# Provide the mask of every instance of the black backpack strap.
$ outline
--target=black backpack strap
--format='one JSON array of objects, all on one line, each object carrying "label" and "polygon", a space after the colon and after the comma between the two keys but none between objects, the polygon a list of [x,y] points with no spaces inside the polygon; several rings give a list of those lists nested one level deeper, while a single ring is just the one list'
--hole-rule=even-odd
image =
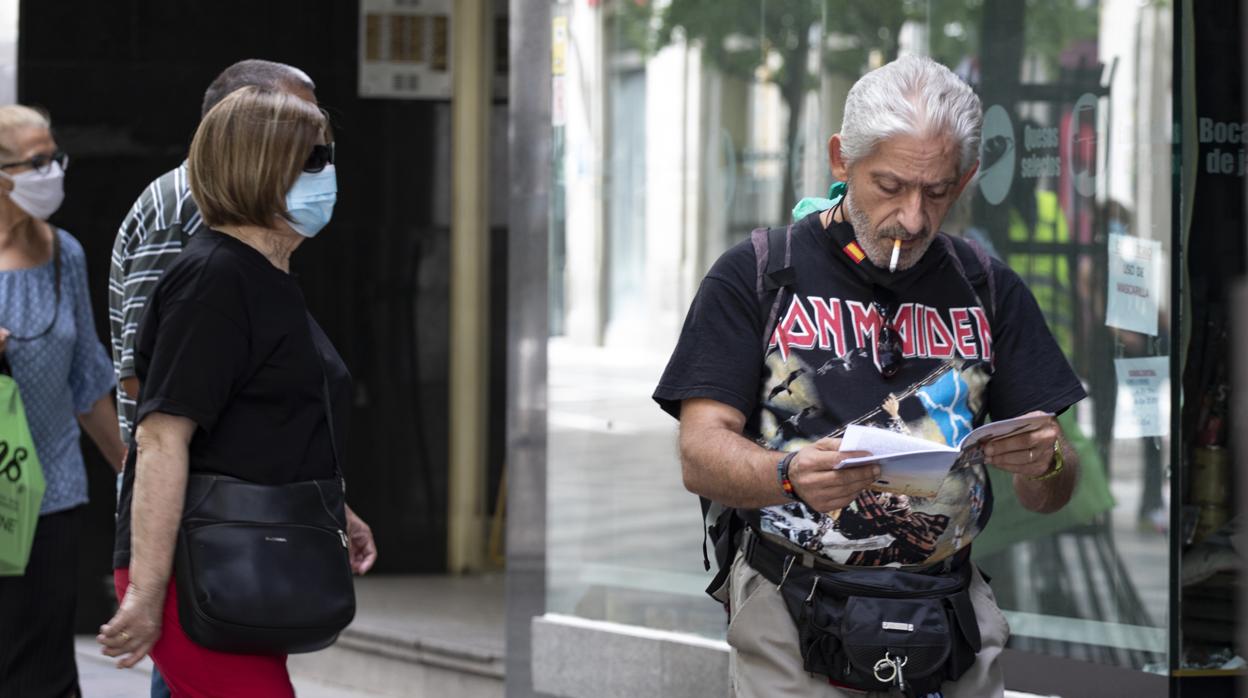
[{"label": "black backpack strap", "polygon": [[751,231],[750,237],[756,261],[756,295],[761,299],[765,296],[766,292],[764,281],[770,256],[769,233],[769,228],[757,228]]},{"label": "black backpack strap", "polygon": [[738,511],[732,508],[723,508],[715,517],[714,522],[708,525],[707,520],[715,504],[709,500],[700,496],[703,515],[704,538],[703,543],[704,567],[709,572],[710,564],[706,543],[708,536],[713,542],[713,548],[717,566],[716,574],[706,589],[707,594],[718,600],[715,592],[723,588],[731,571],[733,561],[747,524]]},{"label": "black backpack strap", "polygon": [[775,294],[762,335],[764,355],[778,321],[784,298],[784,289],[793,286],[797,279],[796,271],[792,264],[792,224],[784,228],[759,228],[752,231],[751,237],[756,259],[756,293],[761,303],[765,302],[769,294]]},{"label": "black backpack strap", "polygon": [[774,291],[778,288],[792,285],[797,279],[797,273],[792,266],[792,224],[788,224],[783,231],[776,227],[768,230],[768,255],[766,259],[762,281],[764,291]]},{"label": "black backpack strap", "polygon": [[956,238],[942,233],[941,237],[945,242],[951,258],[960,273],[970,285],[980,306],[984,309],[987,316],[990,330],[995,324],[996,298],[996,281],[992,269],[992,260],[983,247],[973,240]]},{"label": "black backpack strap", "polygon": [[[797,276],[792,264],[792,224],[784,228],[756,228],[751,233],[751,240],[756,260],[756,293],[761,306],[774,294],[762,336],[764,355],[777,323],[784,296],[783,290],[796,282]],[[725,508],[717,514],[713,523],[707,523],[715,503],[704,497],[700,497],[703,529],[704,533],[702,545],[704,569],[711,570],[708,539],[713,545],[718,566],[717,574],[708,589],[708,593],[721,587],[730,571],[732,558],[746,522],[730,508]]]},{"label": "black backpack strap", "polygon": [[702,515],[702,526],[704,531],[704,535],[702,543],[702,549],[704,560],[704,570],[710,571],[710,563],[707,544],[708,538],[708,528],[707,519],[713,503],[708,498],[699,496]]}]

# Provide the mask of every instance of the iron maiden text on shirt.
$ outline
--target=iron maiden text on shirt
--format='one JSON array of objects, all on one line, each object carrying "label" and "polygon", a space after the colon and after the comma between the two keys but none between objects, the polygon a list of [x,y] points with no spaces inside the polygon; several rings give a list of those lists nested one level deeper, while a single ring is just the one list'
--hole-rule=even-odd
[{"label": "iron maiden text on shirt", "polygon": [[[799,502],[760,510],[762,529],[845,565],[916,565],[937,562],[957,552],[980,532],[990,512],[987,476],[982,463],[964,459],[953,466],[936,497],[922,498],[884,491],[866,490],[850,505],[834,512],[815,512]],[[759,432],[765,445],[781,450],[795,450],[823,436],[840,436],[844,424],[824,433],[802,429],[803,421],[819,422],[819,394],[864,394],[863,378],[874,384],[878,395],[879,365],[876,339],[885,320],[874,303],[813,296],[794,296],[771,338],[765,363],[770,373],[760,396]],[[903,356],[922,373],[907,372],[879,404],[867,408],[853,423],[868,424],[951,445],[973,429],[982,410],[993,349],[987,314],[978,306],[940,309],[912,301],[899,305],[891,322],[902,343]]]},{"label": "iron maiden text on shirt", "polygon": [[[874,362],[878,365],[875,340],[884,321],[876,305],[872,303],[809,296],[793,298],[770,340],[769,348],[776,347],[786,359],[791,349],[832,349],[840,360],[845,360],[853,350],[870,350]],[[902,341],[903,355],[907,358],[949,359],[954,358],[991,360],[991,334],[987,317],[981,306],[947,309],[948,322],[939,309],[918,303],[900,304],[892,322]],[[847,345],[847,338],[853,338],[855,345],[851,350]]]}]

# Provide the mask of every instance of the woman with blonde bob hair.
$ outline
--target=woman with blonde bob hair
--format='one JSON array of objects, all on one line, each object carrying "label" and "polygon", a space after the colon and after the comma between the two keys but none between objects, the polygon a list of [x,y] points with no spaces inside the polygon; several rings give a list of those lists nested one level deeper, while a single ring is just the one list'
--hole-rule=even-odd
[{"label": "woman with blonde bob hair", "polygon": [[[291,253],[329,223],[337,192],[328,120],[315,105],[283,92],[247,86],[232,93],[207,113],[194,136],[188,159],[191,192],[208,228],[197,233],[162,277],[151,298],[137,337],[135,364],[140,383],[135,438],[118,503],[115,576],[120,608],[97,637],[107,654],[127,668],[149,653],[175,696],[293,696],[284,654],[243,654],[208,649],[189,637],[180,619],[177,586],[186,580],[171,573],[189,480],[206,473],[270,487],[330,479],[336,475],[351,390],[349,372],[328,338],[309,314],[299,286],[289,272]],[[366,527],[347,509],[350,568],[362,575],[377,557]],[[273,585],[292,586],[292,580],[273,579]]]}]

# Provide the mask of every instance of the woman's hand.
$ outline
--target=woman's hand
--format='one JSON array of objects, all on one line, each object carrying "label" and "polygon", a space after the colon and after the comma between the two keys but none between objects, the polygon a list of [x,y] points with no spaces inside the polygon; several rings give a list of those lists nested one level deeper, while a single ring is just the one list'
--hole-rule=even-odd
[{"label": "woman's hand", "polygon": [[353,572],[358,575],[363,575],[371,569],[377,558],[377,552],[371,528],[351,510],[349,505],[346,509],[347,523],[347,533],[350,544],[350,561]]},{"label": "woman's hand", "polygon": [[141,590],[131,583],[127,588],[119,608],[111,620],[102,626],[96,640],[103,646],[102,653],[110,657],[121,657],[117,663],[118,668],[131,668],[148,654],[160,636],[165,590],[153,591]]},{"label": "woman's hand", "polygon": [[11,334],[11,332],[6,328],[0,327],[0,354],[4,353],[7,347],[7,341]]},{"label": "woman's hand", "polygon": [[120,473],[124,467],[127,454],[127,447],[120,439],[117,427],[118,419],[115,405],[111,394],[105,394],[94,402],[88,412],[78,416],[78,420],[82,428],[96,445],[100,452],[116,473]]},{"label": "woman's hand", "polygon": [[154,411],[137,425],[136,440],[138,447],[131,515],[131,549],[128,585],[117,612],[110,621],[101,627],[97,639],[103,646],[103,655],[119,657],[118,668],[130,668],[148,654],[160,635],[163,606],[169,584],[188,475],[188,447],[196,426],[190,419]]}]

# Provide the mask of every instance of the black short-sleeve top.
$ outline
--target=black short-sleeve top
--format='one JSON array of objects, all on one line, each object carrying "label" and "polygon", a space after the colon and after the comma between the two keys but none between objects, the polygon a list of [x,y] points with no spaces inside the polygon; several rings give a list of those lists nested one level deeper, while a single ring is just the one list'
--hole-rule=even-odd
[{"label": "black short-sleeve top", "polygon": [[[940,239],[912,268],[892,274],[866,260],[848,223],[822,226],[814,213],[793,225],[791,254],[798,281],[784,297],[774,332],[764,341],[766,317],[774,296],[757,296],[757,259],[748,240],[727,251],[710,269],[693,301],[680,337],[653,397],[666,412],[679,419],[682,400],[706,397],[736,408],[747,418],[745,434],[771,450],[793,451],[826,436],[840,437],[849,423],[877,426],[952,446],[989,417],[1003,419],[1038,410],[1059,413],[1086,396],[1082,386],[1054,340],[1030,291],[1010,268],[993,260],[995,302],[992,314]],[[763,534],[850,566],[915,566],[938,562],[967,547],[990,519],[993,495],[983,462],[964,458],[951,469],[937,495],[929,498],[868,489],[839,512],[815,512],[799,501],[752,511]],[[897,375],[885,379],[879,369],[879,335],[885,321],[897,332],[905,360]],[[893,296],[887,319],[875,301]]]},{"label": "black short-sleeve top", "polygon": [[[230,235],[206,229],[194,237],[156,285],[140,325],[135,356],[136,373],[141,385],[136,423],[140,426],[147,415],[157,412],[189,418],[198,425],[189,447],[191,472],[213,472],[263,484],[279,484],[333,476],[335,440],[341,457],[350,405],[350,376],[340,356],[309,312],[296,278],[273,266],[260,252]],[[130,513],[136,448],[131,448],[119,497],[114,566],[129,565]],[[328,379],[334,418],[334,432],[331,438],[324,395],[324,380]]]}]

